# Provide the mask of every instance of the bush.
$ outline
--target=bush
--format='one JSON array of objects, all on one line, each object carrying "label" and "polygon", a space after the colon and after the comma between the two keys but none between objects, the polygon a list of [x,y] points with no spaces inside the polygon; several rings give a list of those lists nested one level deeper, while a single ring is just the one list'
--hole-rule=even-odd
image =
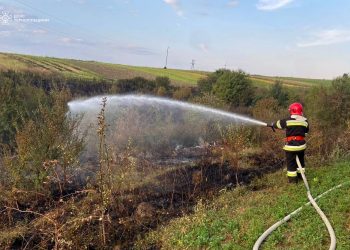
[{"label": "bush", "polygon": [[333,80],[331,88],[321,87],[313,89],[310,93],[308,97],[308,105],[310,106],[310,110],[313,116],[318,119],[318,121],[324,129],[336,130],[340,130],[346,127],[348,120],[350,116],[350,77],[346,74],[342,77],[340,77]]},{"label": "bush", "polygon": [[158,88],[162,87],[163,88],[167,91],[170,91],[172,88],[170,81],[171,80],[167,77],[156,77],[155,82],[155,87]]},{"label": "bush", "polygon": [[218,79],[215,84],[213,89],[213,93],[223,100],[235,107],[240,106],[249,106],[252,102],[254,94],[252,83],[247,74],[242,71],[225,71]]},{"label": "bush", "polygon": [[344,153],[349,146],[347,145],[348,141],[343,138],[345,136],[348,129],[348,125],[350,114],[350,77],[346,74],[341,77],[336,78],[332,83],[332,87],[318,87],[311,90],[307,97],[307,111],[310,116],[311,126],[311,136],[312,144],[309,150],[319,159],[325,160],[334,157],[334,155],[338,155],[342,152]]},{"label": "bush", "polygon": [[206,106],[212,107],[214,108],[228,110],[228,108],[229,108],[225,102],[216,96],[210,93],[205,93],[201,96],[197,96],[192,99],[192,102],[200,104]]},{"label": "bush", "polygon": [[252,110],[254,118],[267,122],[270,122],[285,118],[288,116],[288,112],[286,108],[281,108],[279,105],[278,101],[276,99],[269,97],[271,98],[265,98],[258,101],[257,102]]},{"label": "bush", "polygon": [[26,121],[26,125],[16,133],[16,145],[17,145],[15,158],[5,158],[5,168],[9,174],[11,183],[13,187],[29,190],[45,191],[51,185],[58,185],[61,193],[67,183],[70,169],[76,167],[78,157],[83,147],[83,138],[79,137],[77,129],[79,124],[79,120],[75,118],[67,116],[67,108],[66,103],[70,98],[69,92],[65,91],[60,91],[51,93],[52,102],[51,106],[40,105],[36,115]]},{"label": "bush", "polygon": [[155,90],[156,86],[156,82],[140,77],[136,77],[132,79],[122,79],[118,81],[118,92],[121,93],[151,93]]},{"label": "bush", "polygon": [[269,95],[275,99],[277,100],[279,105],[285,107],[287,106],[289,100],[287,91],[283,88],[282,81],[276,80],[274,85],[271,88],[269,92]]},{"label": "bush", "polygon": [[189,87],[181,87],[177,89],[173,94],[173,98],[179,100],[188,100],[192,95],[192,89]]},{"label": "bush", "polygon": [[220,76],[226,72],[231,72],[228,70],[224,69],[220,69],[218,70],[217,70],[213,73],[209,74],[206,78],[203,78],[199,79],[197,84],[199,92],[203,94],[204,93],[208,93],[212,91],[213,89],[214,84],[215,84]]},{"label": "bush", "polygon": [[25,83],[25,79],[21,78],[19,75],[15,82],[15,80],[1,73],[0,78],[0,117],[0,144],[10,146],[13,150],[15,147],[15,137],[17,130],[21,129],[27,119],[36,115],[39,105],[44,105],[49,101],[43,90]]}]

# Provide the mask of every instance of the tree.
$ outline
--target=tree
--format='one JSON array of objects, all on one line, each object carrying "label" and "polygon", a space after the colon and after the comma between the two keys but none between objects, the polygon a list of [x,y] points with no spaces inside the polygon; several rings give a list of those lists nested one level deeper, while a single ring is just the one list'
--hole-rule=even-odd
[{"label": "tree", "polygon": [[282,82],[283,81],[277,80],[276,80],[274,84],[271,88],[269,92],[269,95],[278,101],[278,104],[281,106],[286,107],[289,100],[288,95],[288,94],[283,87]]},{"label": "tree", "polygon": [[214,72],[210,74],[205,78],[203,78],[199,79],[197,85],[198,85],[198,89],[200,93],[210,93],[212,90],[214,85],[220,76],[226,72],[230,72],[229,70],[223,69],[219,69]]},{"label": "tree", "polygon": [[252,83],[247,74],[240,70],[238,71],[225,71],[217,80],[213,88],[213,93],[221,99],[225,101],[233,106],[249,106],[252,102],[254,94]]},{"label": "tree", "polygon": [[319,121],[321,126],[325,128],[332,128],[333,131],[336,127],[343,129],[347,124],[350,118],[350,78],[348,74],[345,74],[341,77],[339,77],[332,81],[332,86],[329,88],[322,87],[314,89],[309,95],[310,105],[315,114]]}]

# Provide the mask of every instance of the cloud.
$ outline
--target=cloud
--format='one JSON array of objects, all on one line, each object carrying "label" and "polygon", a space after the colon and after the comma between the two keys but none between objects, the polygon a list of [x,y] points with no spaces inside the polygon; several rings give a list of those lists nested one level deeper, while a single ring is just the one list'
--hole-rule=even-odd
[{"label": "cloud", "polygon": [[199,49],[204,52],[208,52],[209,50],[208,45],[204,43],[199,43],[198,46]]},{"label": "cloud", "polygon": [[46,34],[49,32],[47,30],[39,29],[36,29],[32,30],[32,33],[35,34]]},{"label": "cloud", "polygon": [[312,37],[309,41],[302,42],[297,44],[298,47],[305,47],[322,46],[326,45],[337,44],[346,42],[350,42],[350,30],[332,29],[328,29],[330,30],[324,30],[313,34]]},{"label": "cloud", "polygon": [[62,37],[60,40],[61,43],[62,41],[62,43],[71,45],[72,44],[80,44],[84,42],[84,40],[79,38],[66,37]]},{"label": "cloud", "polygon": [[145,47],[130,44],[128,45],[118,46],[118,48],[117,49],[130,54],[141,55],[157,55],[157,53],[150,49]]},{"label": "cloud", "polygon": [[182,9],[180,5],[180,1],[178,0],[163,0],[166,4],[170,5],[175,11],[177,15],[182,17],[183,15],[184,14]]},{"label": "cloud", "polygon": [[232,8],[237,6],[239,3],[239,1],[237,0],[230,0],[227,4],[228,6]]},{"label": "cloud", "polygon": [[11,31],[6,30],[4,31],[0,31],[0,37],[9,37],[11,35]]},{"label": "cloud", "polygon": [[256,5],[257,9],[265,11],[272,11],[283,7],[289,4],[295,0],[259,0],[258,4]]}]

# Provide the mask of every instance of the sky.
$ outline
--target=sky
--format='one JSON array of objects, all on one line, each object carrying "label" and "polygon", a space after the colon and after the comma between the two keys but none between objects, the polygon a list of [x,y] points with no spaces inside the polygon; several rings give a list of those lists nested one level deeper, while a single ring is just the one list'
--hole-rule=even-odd
[{"label": "sky", "polygon": [[99,61],[141,66],[161,67],[165,65],[166,52],[169,47],[168,68],[190,69],[192,60],[196,70],[213,71],[220,68],[235,70],[241,69],[248,73],[273,76],[287,76],[331,79],[350,72],[350,1],[346,0],[0,0],[0,51],[65,58]]}]

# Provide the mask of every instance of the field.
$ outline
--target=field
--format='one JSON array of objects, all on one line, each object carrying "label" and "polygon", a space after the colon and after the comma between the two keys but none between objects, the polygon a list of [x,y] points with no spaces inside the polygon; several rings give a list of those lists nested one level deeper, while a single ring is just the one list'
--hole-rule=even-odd
[{"label": "field", "polygon": [[44,57],[25,55],[0,53],[0,69],[5,70],[9,69],[21,71],[26,70],[43,73],[48,73],[53,72],[62,74],[67,77],[90,78],[100,78],[117,80],[115,79],[125,79],[137,77],[143,77],[147,79],[153,79],[158,76],[168,76],[172,83],[176,85],[188,85],[192,86],[196,85],[197,80],[206,76],[206,72],[183,70],[142,67],[124,65],[90,61],[83,61],[79,60]]},{"label": "field", "polygon": [[253,82],[254,83],[259,86],[263,86],[265,85],[267,87],[275,83],[276,80],[282,81],[284,86],[294,88],[308,88],[319,85],[325,85],[327,86],[331,84],[331,80],[323,79],[310,79],[302,78],[282,77],[271,77],[255,75],[252,75],[251,78]]},{"label": "field", "polygon": [[[16,54],[0,53],[0,70],[5,70],[9,69],[21,71],[27,70],[42,73],[47,73],[54,72],[62,74],[68,77],[87,78],[120,79],[126,79],[136,77],[143,77],[147,79],[153,79],[158,76],[165,76],[169,78],[174,85],[189,86],[195,86],[198,80],[205,77],[209,72],[174,69],[169,69],[133,66],[100,62],[92,61],[86,61],[70,59],[66,59],[25,55]],[[329,85],[332,80],[322,79],[311,79],[287,77],[276,77],[255,75],[251,75],[251,80],[255,86],[264,87],[266,88],[272,85],[277,80],[281,80],[284,86],[292,88],[309,88],[318,85]]]}]

